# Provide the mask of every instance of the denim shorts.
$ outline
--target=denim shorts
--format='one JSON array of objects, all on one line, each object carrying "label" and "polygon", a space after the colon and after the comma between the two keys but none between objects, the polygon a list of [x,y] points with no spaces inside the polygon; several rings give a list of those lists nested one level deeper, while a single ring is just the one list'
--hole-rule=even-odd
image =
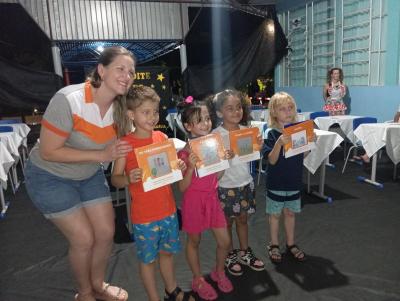
[{"label": "denim shorts", "polygon": [[179,237],[179,228],[177,215],[176,213],[161,220],[144,224],[133,224],[134,237],[137,250],[137,255],[140,261],[146,264],[154,262],[158,256],[158,252],[162,251],[175,254],[181,250],[181,245]]},{"label": "denim shorts", "polygon": [[54,218],[67,215],[80,208],[100,203],[112,201],[108,184],[102,168],[100,168],[94,175],[87,179],[81,180],[73,180],[60,177],[38,167],[28,160],[25,170],[25,183],[28,194],[34,204],[46,218]]},{"label": "denim shorts", "polygon": [[281,214],[284,208],[290,209],[289,210],[294,213],[301,213],[301,206],[300,191],[281,191],[269,190],[273,194],[277,196],[275,199],[268,195],[268,190],[266,190],[266,214],[272,214],[277,215]]}]

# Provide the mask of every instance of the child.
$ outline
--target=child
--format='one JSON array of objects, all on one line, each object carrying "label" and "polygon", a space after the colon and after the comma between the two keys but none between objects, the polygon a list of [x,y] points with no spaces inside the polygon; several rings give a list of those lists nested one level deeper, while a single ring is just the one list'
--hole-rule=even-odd
[{"label": "child", "polygon": [[[241,266],[238,262],[251,268],[256,271],[260,271],[264,270],[264,263],[254,255],[252,250],[248,244],[248,215],[255,213],[256,209],[255,192],[253,178],[250,172],[250,167],[249,163],[241,163],[228,168],[220,180],[219,178],[218,193],[227,221],[230,237],[232,238],[232,224],[236,223],[236,232],[239,241],[240,249],[233,249],[232,239],[231,240],[230,251],[225,261],[226,268],[231,274],[237,276],[242,275],[243,271]],[[247,125],[248,113],[248,107],[244,95],[238,91],[230,90],[226,90],[219,93],[214,97],[213,102],[217,117],[222,120],[222,124],[213,131],[220,133],[227,145],[225,147],[229,149],[229,132],[243,128]],[[259,136],[259,143],[262,144],[261,136]]]},{"label": "child", "polygon": [[[224,261],[227,254],[230,242],[228,232],[226,228],[226,221],[217,194],[218,175],[216,173],[200,178],[195,174],[195,164],[199,159],[190,149],[189,145],[188,144],[178,153],[178,157],[185,161],[187,168],[185,172],[184,177],[178,184],[180,191],[183,192],[182,209],[182,213],[183,229],[188,235],[186,247],[186,254],[188,262],[193,274],[192,288],[202,299],[209,300],[214,300],[218,297],[217,293],[214,289],[203,277],[201,271],[199,255],[199,246],[202,232],[209,228],[212,230],[217,243],[217,250],[216,267],[211,273],[211,279],[217,283],[219,290],[226,293],[231,292],[233,288],[232,284],[225,274],[224,269]],[[180,105],[181,113],[181,120],[186,130],[189,134],[189,138],[194,138],[206,135],[210,133],[212,126],[208,107],[205,102],[198,102],[189,97]]]},{"label": "child", "polygon": [[[144,193],[142,186],[142,169],[138,168],[136,155],[132,152],[125,157],[116,159],[112,175],[112,184],[116,187],[120,188],[128,186],[133,200],[131,210],[131,217],[133,224],[134,234],[137,250],[137,255],[140,261],[140,274],[150,301],[156,301],[160,299],[157,291],[155,275],[155,260],[159,256],[160,271],[164,282],[166,295],[164,300],[168,301],[195,300],[189,293],[184,292],[177,286],[175,276],[173,258],[172,254],[177,253],[181,248],[175,202],[170,184]],[[139,147],[166,140],[168,138],[161,132],[153,130],[159,119],[159,106],[160,98],[153,89],[143,86],[132,86],[126,97],[126,107],[120,106],[115,108],[115,118],[118,135],[124,141],[128,141],[133,148]],[[178,163],[180,169],[187,168],[180,159]],[[131,133],[132,122],[135,128]]]},{"label": "child", "polygon": [[282,258],[279,246],[279,241],[278,237],[280,216],[283,212],[286,237],[286,243],[287,253],[298,261],[304,261],[306,258],[305,253],[294,243],[295,221],[295,213],[301,212],[300,191],[302,184],[303,154],[296,155],[288,158],[284,158],[283,146],[290,141],[290,136],[281,134],[285,125],[296,122],[297,116],[297,111],[294,99],[288,94],[284,92],[279,92],[273,95],[269,103],[269,125],[270,129],[265,143],[266,154],[269,164],[267,172],[266,197],[266,211],[269,216],[271,242],[268,248],[268,254],[271,262],[276,264],[281,262]]}]

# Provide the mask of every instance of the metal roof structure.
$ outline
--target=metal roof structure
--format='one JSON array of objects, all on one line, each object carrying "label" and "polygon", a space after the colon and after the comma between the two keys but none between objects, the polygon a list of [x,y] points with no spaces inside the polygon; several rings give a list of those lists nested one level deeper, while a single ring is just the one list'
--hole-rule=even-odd
[{"label": "metal roof structure", "polygon": [[163,40],[158,41],[156,40],[148,41],[144,40],[138,41],[139,40],[131,41],[115,41],[57,41],[56,44],[60,49],[63,65],[68,68],[72,69],[78,66],[81,67],[89,67],[95,65],[100,53],[101,47],[108,47],[116,45],[123,46],[135,54],[138,64],[145,63],[174,50],[180,43],[179,41]]}]

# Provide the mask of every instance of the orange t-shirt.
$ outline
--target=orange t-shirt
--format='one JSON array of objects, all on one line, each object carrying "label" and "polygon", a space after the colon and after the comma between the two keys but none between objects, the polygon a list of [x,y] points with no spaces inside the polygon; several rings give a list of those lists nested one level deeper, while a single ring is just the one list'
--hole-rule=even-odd
[{"label": "orange t-shirt", "polygon": [[[170,184],[147,192],[143,192],[143,185],[141,180],[140,182],[130,184],[129,189],[132,200],[130,213],[132,222],[135,224],[142,224],[157,221],[171,215],[176,212],[175,202],[172,190]],[[122,138],[122,140],[129,142],[132,147],[135,148],[140,147],[159,142],[165,141],[167,138],[161,131],[152,131],[152,138],[137,138],[132,133]],[[126,156],[126,161],[125,171],[127,175],[131,169],[138,168],[137,158],[133,150]]]}]

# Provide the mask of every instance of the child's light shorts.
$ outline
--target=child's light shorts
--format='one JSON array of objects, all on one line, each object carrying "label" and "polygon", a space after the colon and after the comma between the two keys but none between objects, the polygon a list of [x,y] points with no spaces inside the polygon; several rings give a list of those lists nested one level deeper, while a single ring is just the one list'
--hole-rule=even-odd
[{"label": "child's light shorts", "polygon": [[181,245],[179,237],[179,228],[177,215],[175,212],[174,214],[158,221],[142,224],[133,224],[134,236],[138,256],[139,260],[146,264],[151,263],[157,259],[159,251],[162,251],[175,254],[181,250]]},{"label": "child's light shorts", "polygon": [[301,208],[300,191],[288,191],[266,190],[266,213],[269,214],[277,215],[281,214],[283,209],[286,208],[292,212],[297,213],[301,212]]}]

